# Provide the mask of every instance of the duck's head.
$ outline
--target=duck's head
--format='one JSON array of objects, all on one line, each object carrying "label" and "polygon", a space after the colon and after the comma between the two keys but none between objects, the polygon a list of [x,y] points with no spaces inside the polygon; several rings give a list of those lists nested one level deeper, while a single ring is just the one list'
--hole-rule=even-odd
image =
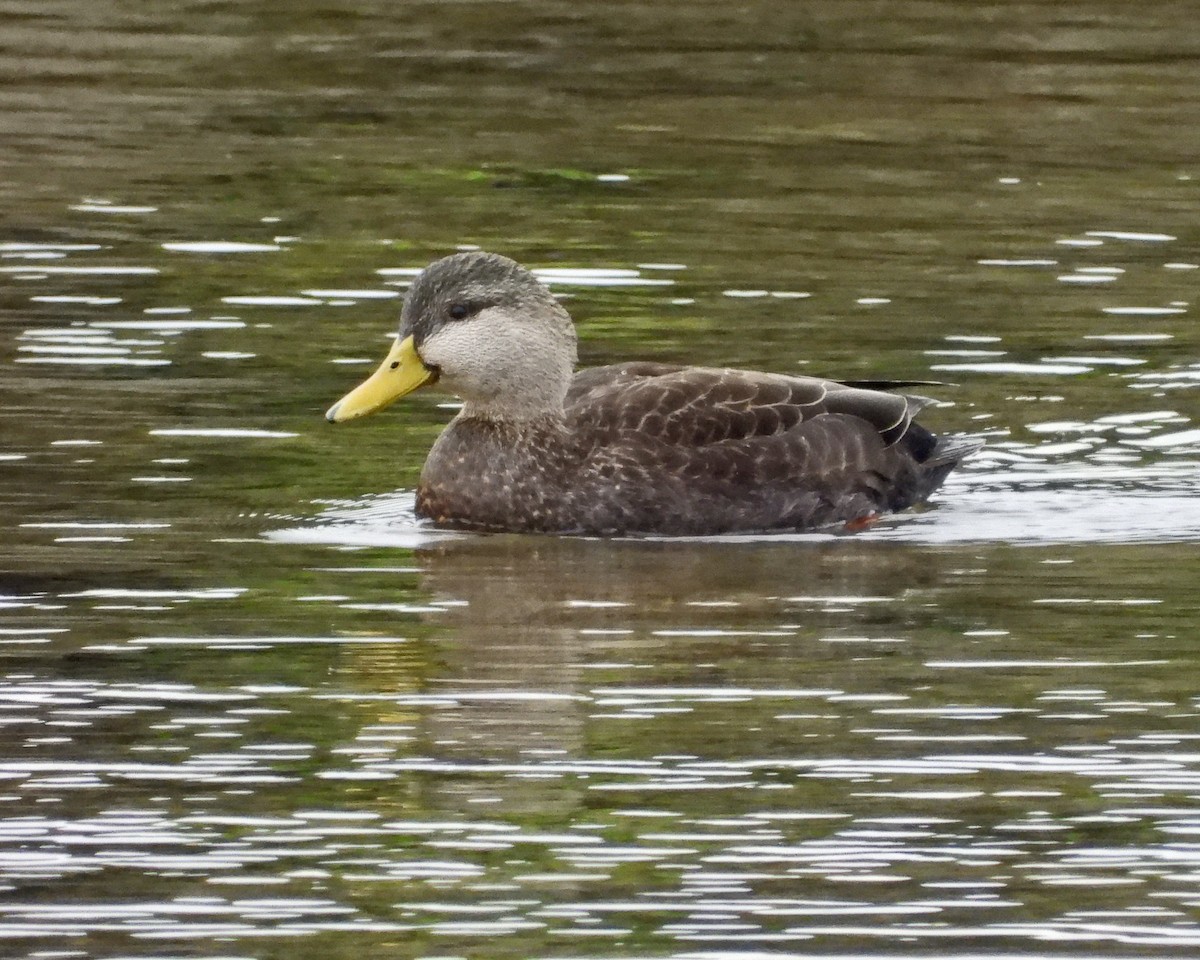
[{"label": "duck's head", "polygon": [[418,388],[435,382],[464,400],[464,415],[517,420],[561,413],[576,359],[576,336],[570,316],[543,284],[517,262],[495,254],[471,252],[456,254],[434,262],[415,279],[404,300],[396,344],[375,373],[330,408],[325,417],[331,422],[340,422],[373,413]]}]

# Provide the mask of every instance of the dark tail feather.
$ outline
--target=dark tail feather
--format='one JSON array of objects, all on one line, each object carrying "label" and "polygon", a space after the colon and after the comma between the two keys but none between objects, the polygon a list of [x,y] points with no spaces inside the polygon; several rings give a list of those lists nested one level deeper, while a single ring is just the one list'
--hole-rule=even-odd
[{"label": "dark tail feather", "polygon": [[979,451],[984,445],[984,441],[979,438],[967,436],[956,436],[952,437],[938,436],[932,450],[923,463],[923,467],[927,469],[935,469],[947,464],[951,469],[966,458]]},{"label": "dark tail feather", "polygon": [[944,381],[922,380],[861,379],[863,380],[839,380],[838,382],[850,387],[875,390],[892,391],[914,386],[948,386]]},{"label": "dark tail feather", "polygon": [[914,460],[914,469],[907,482],[902,483],[894,490],[890,507],[895,511],[926,500],[939,488],[950,473],[963,459],[978,451],[983,445],[983,441],[977,438],[962,436],[951,437],[937,436],[926,430],[911,429],[905,437]]}]

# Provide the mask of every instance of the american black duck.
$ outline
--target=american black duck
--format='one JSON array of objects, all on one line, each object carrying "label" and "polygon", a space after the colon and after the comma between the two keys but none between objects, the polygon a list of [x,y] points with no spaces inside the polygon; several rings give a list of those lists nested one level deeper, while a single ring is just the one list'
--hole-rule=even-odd
[{"label": "american black duck", "polygon": [[439,259],[417,276],[404,301],[397,342],[375,374],[331,407],[326,419],[337,423],[374,412],[422,386],[436,384],[461,398],[464,406],[434,443],[422,471],[416,498],[416,513],[443,526],[481,530],[623,535],[632,534],[702,535],[735,531],[802,530],[857,522],[925,500],[979,443],[972,439],[938,437],[912,419],[929,401],[918,397],[822,379],[759,372],[633,362],[576,371],[576,335],[571,317],[545,286],[518,263],[494,254],[470,251]]}]

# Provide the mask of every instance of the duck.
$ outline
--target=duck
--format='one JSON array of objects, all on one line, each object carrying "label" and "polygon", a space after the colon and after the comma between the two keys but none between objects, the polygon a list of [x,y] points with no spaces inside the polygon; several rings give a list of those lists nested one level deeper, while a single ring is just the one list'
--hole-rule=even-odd
[{"label": "duck", "polygon": [[494,253],[470,250],[435,260],[414,279],[403,301],[396,341],[376,372],[328,409],[325,419],[336,424],[372,414],[420,388],[436,386],[458,396],[462,406],[431,447],[416,489],[415,512],[438,527],[493,532],[623,536],[704,536],[744,532],[807,531],[840,526],[852,529],[927,500],[959,463],[982,446],[975,438],[937,436],[914,419],[933,400],[895,390],[920,381],[841,381],[778,373],[634,361],[577,370],[577,336],[572,318],[550,289],[516,261]]}]

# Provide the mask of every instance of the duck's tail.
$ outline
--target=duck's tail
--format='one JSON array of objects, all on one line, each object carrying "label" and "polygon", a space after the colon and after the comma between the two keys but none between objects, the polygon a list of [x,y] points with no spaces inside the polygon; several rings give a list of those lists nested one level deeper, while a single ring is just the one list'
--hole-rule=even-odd
[{"label": "duck's tail", "polygon": [[927,500],[942,484],[950,473],[962,460],[978,451],[984,445],[980,438],[965,436],[938,436],[914,423],[906,436],[912,458],[912,472],[893,489],[889,504],[890,509],[899,510]]},{"label": "duck's tail", "polygon": [[978,451],[984,445],[982,439],[966,436],[943,437],[938,436],[930,453],[919,465],[920,477],[916,501],[923,501],[939,488],[950,473],[962,460]]},{"label": "duck's tail", "polygon": [[977,452],[984,446],[984,442],[981,438],[968,436],[938,436],[934,446],[929,455],[923,462],[923,466],[926,470],[947,467],[947,471],[958,465],[961,461]]}]

